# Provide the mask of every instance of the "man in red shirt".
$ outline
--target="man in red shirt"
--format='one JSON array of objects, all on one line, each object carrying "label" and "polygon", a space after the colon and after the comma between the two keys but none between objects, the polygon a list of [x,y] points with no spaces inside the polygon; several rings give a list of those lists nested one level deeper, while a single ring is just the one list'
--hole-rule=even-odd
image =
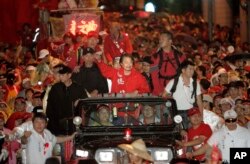
[{"label": "man in red shirt", "polygon": [[117,22],[112,22],[111,26],[110,27],[110,34],[105,37],[104,42],[104,55],[106,56],[109,65],[112,65],[116,57],[120,57],[121,55],[125,53],[130,54],[132,53],[133,49],[132,45],[129,39],[128,34],[122,33],[121,30],[120,24]]},{"label": "man in red shirt", "polygon": [[[195,107],[188,111],[188,115],[190,120],[191,126],[188,130],[187,134],[188,138],[188,142],[185,142],[176,140],[177,144],[181,145],[179,146],[187,147],[192,146],[193,151],[197,150],[199,148],[204,144],[205,144],[212,134],[212,130],[211,130],[210,126],[202,122],[202,117],[199,108]],[[205,160],[205,154],[201,154],[203,155],[195,156],[195,158],[196,160],[203,161]]]},{"label": "man in red shirt", "polygon": [[154,87],[153,94],[157,95],[161,95],[166,85],[169,81],[170,80],[174,78],[177,73],[177,70],[182,62],[184,61],[186,57],[182,53],[172,46],[173,40],[173,36],[171,32],[167,31],[161,34],[159,40],[159,44],[158,48],[152,58],[153,62],[151,66],[152,74],[152,78]]},{"label": "man in red shirt", "polygon": [[120,62],[121,68],[117,69],[107,65],[103,62],[101,60],[99,55],[96,55],[97,61],[98,66],[104,77],[111,79],[112,83],[111,92],[114,93],[130,94],[130,96],[136,96],[139,94],[145,93],[149,93],[150,91],[149,87],[145,78],[141,73],[137,72],[133,66],[133,61],[132,56],[127,54],[123,54],[121,57]]}]

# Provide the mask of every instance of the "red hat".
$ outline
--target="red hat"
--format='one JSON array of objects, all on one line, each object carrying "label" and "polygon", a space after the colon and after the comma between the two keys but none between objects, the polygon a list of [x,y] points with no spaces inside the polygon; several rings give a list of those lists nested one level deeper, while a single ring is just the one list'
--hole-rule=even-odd
[{"label": "red hat", "polygon": [[245,71],[250,72],[250,66],[246,66],[244,67]]},{"label": "red hat", "polygon": [[6,127],[10,129],[11,131],[15,126],[15,121],[21,119],[24,121],[27,119],[32,117],[32,114],[27,112],[14,112],[8,119],[6,123]]},{"label": "red hat", "polygon": [[79,37],[77,36],[83,37],[87,35],[79,31],[77,33],[76,31],[75,37]]},{"label": "red hat", "polygon": [[68,32],[63,35],[63,39],[68,38],[73,38],[73,36],[71,32]]},{"label": "red hat", "polygon": [[189,117],[195,115],[196,114],[200,114],[200,112],[199,108],[195,107],[192,108],[188,110],[188,115]]},{"label": "red hat", "polygon": [[208,90],[208,93],[218,93],[222,92],[222,88],[219,86],[212,86],[214,87],[210,87]]},{"label": "red hat", "polygon": [[88,31],[87,38],[89,38],[93,37],[98,38],[98,33],[94,31],[90,31],[89,33]]}]

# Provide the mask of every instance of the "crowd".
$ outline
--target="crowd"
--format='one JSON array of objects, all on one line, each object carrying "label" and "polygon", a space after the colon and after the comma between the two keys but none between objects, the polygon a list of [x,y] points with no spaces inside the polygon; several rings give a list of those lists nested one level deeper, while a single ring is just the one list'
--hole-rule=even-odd
[{"label": "crowd", "polygon": [[[192,147],[192,151],[189,151],[185,154],[187,158],[194,158],[201,161],[212,160],[211,155],[207,155],[208,149],[212,149],[214,145],[219,149],[220,158],[216,159],[225,162],[229,162],[229,148],[238,146],[245,147],[250,147],[249,133],[250,124],[249,77],[250,68],[245,53],[249,53],[250,49],[249,43],[240,43],[239,26],[236,25],[232,28],[216,25],[213,29],[213,39],[209,42],[208,31],[208,25],[201,17],[197,17],[191,13],[183,15],[173,15],[169,14],[153,15],[146,19],[141,18],[129,20],[115,17],[108,14],[104,16],[104,31],[99,33],[92,31],[85,35],[78,32],[74,37],[71,33],[66,32],[60,44],[56,45],[49,39],[45,47],[37,49],[28,41],[32,35],[32,29],[25,23],[21,42],[17,45],[1,44],[0,51],[0,112],[1,130],[6,134],[16,134],[22,123],[32,120],[30,128],[25,129],[22,134],[24,142],[19,142],[15,140],[6,139],[3,148],[7,150],[9,155],[8,159],[9,163],[16,163],[12,160],[21,148],[26,144],[27,149],[32,148],[39,155],[31,157],[27,150],[28,161],[39,161],[44,162],[46,158],[51,156],[52,150],[51,146],[57,143],[70,140],[74,136],[73,115],[83,115],[75,110],[78,105],[78,99],[97,96],[104,93],[115,93],[126,94],[132,97],[137,97],[144,93],[150,93],[157,96],[170,97],[174,98],[177,103],[178,112],[183,118],[183,125],[187,131],[182,134],[189,139],[175,142],[183,147]],[[97,111],[107,113],[105,105]],[[35,145],[36,142],[40,142],[42,146]],[[41,111],[37,112],[36,107],[40,107]],[[104,119],[104,124],[110,125]],[[63,138],[59,136],[70,136]]]}]

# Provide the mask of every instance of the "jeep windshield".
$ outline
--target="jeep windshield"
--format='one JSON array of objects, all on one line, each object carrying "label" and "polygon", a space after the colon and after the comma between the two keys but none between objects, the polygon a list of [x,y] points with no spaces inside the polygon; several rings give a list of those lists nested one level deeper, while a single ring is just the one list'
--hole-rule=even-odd
[{"label": "jeep windshield", "polygon": [[138,138],[142,138],[151,152],[162,150],[167,151],[169,155],[168,162],[176,155],[175,148],[175,139],[180,138],[180,125],[175,123],[174,118],[177,111],[175,101],[172,99],[163,99],[165,98],[146,96],[148,97],[139,97],[135,98],[123,97],[107,97],[89,98],[81,100],[80,101],[82,124],[77,127],[78,131],[78,134],[75,139],[75,154],[77,158],[91,159],[95,159],[98,161],[96,156],[101,150],[110,151],[115,154],[121,156],[124,152],[117,148],[117,145],[123,143],[130,143]]},{"label": "jeep windshield", "polygon": [[149,97],[145,98],[90,98],[82,101],[82,114],[85,118],[82,124],[84,126],[94,127],[101,126],[135,126],[156,125],[172,126],[173,122],[173,117],[176,113],[175,112],[175,105],[173,101],[155,97]]}]

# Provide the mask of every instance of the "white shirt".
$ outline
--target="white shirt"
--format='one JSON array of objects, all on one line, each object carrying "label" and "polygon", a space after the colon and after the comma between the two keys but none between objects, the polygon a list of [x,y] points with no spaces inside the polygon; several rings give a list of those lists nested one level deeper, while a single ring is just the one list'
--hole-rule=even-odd
[{"label": "white shirt", "polygon": [[237,147],[242,147],[242,148],[246,147],[250,147],[250,133],[247,129],[242,127],[238,125],[236,129],[231,131],[224,125],[223,126],[221,129],[214,133],[212,135],[207,142],[210,146],[217,145],[220,150],[222,154],[222,160],[230,162],[230,148]]},{"label": "white shirt", "polygon": [[206,109],[203,109],[203,122],[209,125],[213,132],[218,131],[220,128],[221,130],[222,125],[224,124],[224,120],[219,116],[215,113]]},{"label": "white shirt", "polygon": [[[193,105],[195,102],[195,96],[191,97],[192,94],[194,89],[193,86],[193,80],[194,79],[190,78],[190,84],[189,86],[185,86],[183,80],[182,76],[180,76],[176,87],[176,91],[172,95],[175,100],[177,105],[177,109],[180,110],[187,110],[193,107]],[[167,93],[171,93],[171,91],[174,81],[174,79],[171,79],[167,85],[166,84],[165,90]],[[201,91],[199,82],[197,81],[196,95],[201,95]]]},{"label": "white shirt", "polygon": [[31,129],[32,133],[28,140],[26,147],[26,152],[27,164],[44,164],[47,158],[51,157],[53,148],[55,146],[56,142],[56,138],[55,136],[51,134],[51,132],[46,129],[44,131],[44,137],[36,132],[33,128],[32,131]]}]

